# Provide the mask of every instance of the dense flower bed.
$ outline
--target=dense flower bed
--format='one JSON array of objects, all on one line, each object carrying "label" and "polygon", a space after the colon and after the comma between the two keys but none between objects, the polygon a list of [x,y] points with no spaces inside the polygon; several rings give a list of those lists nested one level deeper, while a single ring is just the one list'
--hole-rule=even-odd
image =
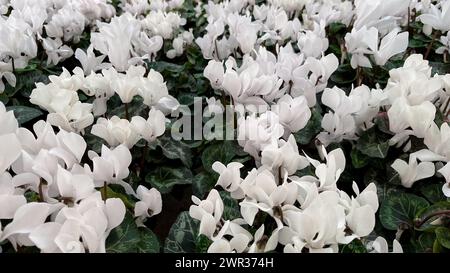
[{"label": "dense flower bed", "polygon": [[0,0],[0,252],[289,252],[299,253],[308,252],[448,252],[450,248],[450,94],[450,0],[224,0]]}]

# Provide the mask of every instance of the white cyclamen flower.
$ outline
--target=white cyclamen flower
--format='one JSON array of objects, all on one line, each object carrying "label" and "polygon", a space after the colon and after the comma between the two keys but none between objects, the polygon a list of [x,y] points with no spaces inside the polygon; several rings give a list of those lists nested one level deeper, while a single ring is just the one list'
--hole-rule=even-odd
[{"label": "white cyclamen flower", "polygon": [[391,167],[398,172],[401,180],[402,185],[407,188],[411,188],[414,183],[419,180],[431,177],[435,174],[435,165],[431,162],[422,162],[418,163],[415,157],[410,156],[408,163],[400,159],[395,160]]},{"label": "white cyclamen flower", "polygon": [[[368,250],[369,248],[371,253],[389,253],[389,249],[388,244],[385,238],[378,236],[374,241],[369,243],[368,248]],[[403,253],[403,251],[402,247],[399,242],[395,239],[394,239],[391,253]]]},{"label": "white cyclamen flower", "polygon": [[136,127],[126,119],[121,119],[114,115],[111,119],[99,118],[96,124],[94,124],[91,130],[92,134],[99,137],[103,139],[107,142],[110,147],[115,147],[122,144],[130,149],[139,141],[141,137],[136,129]]},{"label": "white cyclamen flower", "polygon": [[135,205],[134,212],[135,217],[138,217],[138,223],[141,224],[146,218],[154,216],[160,213],[162,209],[162,199],[161,194],[157,189],[153,188],[149,190],[144,186],[140,185],[137,189],[136,193],[139,200]]},{"label": "white cyclamen flower", "polygon": [[113,149],[109,149],[104,145],[102,146],[101,157],[94,152],[90,151],[89,156],[93,162],[93,168],[92,172],[94,177],[94,182],[96,187],[100,187],[104,186],[104,183],[111,184],[118,184],[124,187],[127,193],[135,196],[136,194],[130,185],[122,180],[128,177],[130,172],[129,169],[132,159],[131,154],[129,150],[126,146],[120,145]]},{"label": "white cyclamen flower", "polygon": [[149,111],[149,116],[147,120],[139,116],[132,117],[131,124],[133,126],[135,131],[144,139],[149,142],[153,142],[156,138],[164,134],[165,128],[165,118],[164,114],[160,111],[153,108]]},{"label": "white cyclamen flower", "polygon": [[429,11],[420,15],[418,19],[426,26],[430,26],[434,29],[439,30],[445,32],[450,30],[450,1],[442,1],[440,4],[441,9],[438,9],[438,5],[434,5],[432,4]]}]

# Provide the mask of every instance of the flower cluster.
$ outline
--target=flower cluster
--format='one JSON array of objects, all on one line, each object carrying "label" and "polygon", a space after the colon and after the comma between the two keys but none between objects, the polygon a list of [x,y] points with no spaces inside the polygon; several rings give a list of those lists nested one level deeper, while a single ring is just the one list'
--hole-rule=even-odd
[{"label": "flower cluster", "polygon": [[[132,159],[129,149],[122,145],[109,149],[103,145],[100,156],[92,151],[86,152],[87,144],[81,135],[61,129],[56,133],[51,124],[41,120],[35,123],[32,131],[19,126],[12,111],[7,112],[4,106],[0,103],[0,118],[2,122],[1,141],[1,163],[0,219],[12,219],[1,232],[0,242],[7,240],[16,248],[24,246],[36,246],[43,252],[105,252],[105,241],[111,231],[123,221],[126,209],[122,200],[118,198],[108,198],[105,191],[101,193],[99,189],[105,189],[110,184],[117,184],[123,186],[126,192],[141,200],[136,203],[135,214],[139,221],[157,214],[161,211],[161,197],[155,189],[148,190],[143,186],[139,186],[136,194],[130,184],[124,181],[129,175],[129,169]],[[82,163],[86,153],[91,163]],[[150,215],[145,211],[153,211]]]},{"label": "flower cluster", "polygon": [[[283,143],[279,151],[264,150],[262,164],[259,168],[251,170],[245,177],[241,179],[240,169],[244,166],[234,162],[226,166],[219,162],[214,163],[213,168],[220,175],[217,184],[230,193],[233,198],[239,200],[241,218],[225,221],[222,217],[224,204],[217,191],[212,190],[206,200],[201,201],[194,197],[190,212],[192,217],[201,221],[199,232],[214,241],[207,250],[211,252],[265,252],[275,250],[279,244],[284,245],[284,252],[294,252],[299,253],[306,249],[310,252],[337,252],[339,244],[346,244],[357,238],[369,235],[375,226],[375,213],[379,206],[375,184],[370,184],[361,193],[356,183],[353,184],[354,196],[350,196],[343,191],[339,190],[336,184],[344,171],[346,162],[342,150],[337,149],[328,153],[323,146],[321,150],[325,163],[299,154],[295,141],[292,136],[287,142]],[[315,175],[295,176],[296,171],[303,169],[310,163],[315,170]],[[253,226],[266,217],[270,217],[271,226],[262,224],[254,234],[247,230],[249,226]]]},{"label": "flower cluster", "polygon": [[96,20],[111,18],[115,13],[115,8],[105,0],[85,1],[72,0],[62,1],[47,0],[41,1],[30,1],[14,0],[0,5],[3,14],[10,10],[10,14],[6,17],[0,16],[0,36],[5,37],[0,43],[0,92],[3,92],[5,87],[2,78],[4,78],[11,86],[15,86],[16,80],[13,73],[17,69],[22,69],[26,67],[29,61],[37,56],[38,47],[42,46],[48,58],[46,64],[56,64],[72,56],[74,52],[68,43],[78,43],[82,36],[86,27],[95,23]]},{"label": "flower cluster", "polygon": [[[346,165],[346,158],[340,148],[327,153],[326,146],[347,141],[356,141],[374,127],[377,120],[384,116],[389,122],[389,144],[410,153],[409,163],[400,158],[391,163],[392,169],[397,172],[403,186],[409,188],[418,180],[441,175],[447,182],[441,190],[449,198],[449,126],[447,122],[438,125],[435,121],[437,112],[441,112],[448,120],[448,75],[432,75],[429,63],[419,54],[411,54],[401,67],[390,70],[387,85],[383,88],[378,84],[373,88],[361,83],[362,69],[385,65],[393,57],[406,52],[409,42],[409,32],[401,30],[410,24],[412,10],[424,25],[424,35],[431,35],[431,28],[446,33],[450,25],[446,16],[450,1],[442,1],[435,5],[425,1],[391,1],[387,4],[382,1],[354,1],[354,6],[346,1],[273,1],[259,5],[250,1],[210,3],[205,6],[208,23],[205,36],[196,39],[205,59],[211,59],[203,72],[213,88],[229,96],[238,113],[237,132],[239,145],[255,159],[257,167],[241,177],[242,164],[235,162],[225,165],[220,162],[214,163],[213,168],[219,175],[217,183],[239,203],[241,218],[227,219],[223,217],[224,203],[216,190],[212,190],[204,201],[194,196],[189,215],[200,221],[200,232],[212,241],[208,252],[265,252],[278,249],[281,244],[286,252],[320,252],[324,251],[337,252],[338,246],[370,235],[375,225],[375,213],[378,208],[376,184],[369,184],[363,192],[353,183],[354,197],[338,189],[336,184]],[[349,90],[329,85],[330,76],[337,70],[340,60],[333,54],[325,55],[330,45],[325,28],[336,22],[352,28],[343,36],[341,63],[348,57],[352,69],[357,69],[358,85]],[[311,117],[311,108],[316,106],[318,94],[322,105],[329,109],[321,121],[322,131],[316,137],[316,148],[324,164],[299,151],[294,134],[305,128]],[[373,252],[388,252],[385,238],[380,237],[366,245]],[[449,49],[446,35],[441,37],[442,46],[436,49],[436,54],[443,54]],[[411,137],[423,141],[424,149],[411,151]],[[314,175],[296,176],[306,168],[316,169]],[[398,243],[394,241],[394,252],[402,251]],[[251,113],[247,115],[239,111],[241,106]],[[297,20],[300,13],[303,20]]]}]

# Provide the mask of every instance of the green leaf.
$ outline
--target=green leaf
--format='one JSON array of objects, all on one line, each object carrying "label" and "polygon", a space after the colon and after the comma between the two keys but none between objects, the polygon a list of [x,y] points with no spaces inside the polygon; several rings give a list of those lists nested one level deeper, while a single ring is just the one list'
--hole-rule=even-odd
[{"label": "green leaf", "polygon": [[204,168],[208,171],[215,174],[216,173],[212,170],[212,166],[214,162],[218,161],[226,165],[231,162],[231,161],[235,155],[235,147],[232,141],[224,141],[222,142],[213,144],[207,147],[203,152],[201,158]]},{"label": "green leaf", "polygon": [[36,192],[32,191],[26,191],[24,194],[24,196],[29,203],[32,202],[39,202],[39,196]]},{"label": "green leaf", "polygon": [[438,227],[435,231],[436,237],[440,244],[444,247],[448,249],[450,249],[450,229],[449,229],[445,227]]},{"label": "green leaf", "polygon": [[354,239],[353,241],[348,244],[342,246],[341,250],[339,251],[342,253],[367,253],[367,249],[365,245],[360,241],[362,240]]},{"label": "green leaf", "polygon": [[416,252],[420,253],[427,252],[432,252],[433,248],[434,241],[436,240],[436,236],[435,233],[431,232],[425,232],[421,234],[418,239],[415,243],[416,248]]},{"label": "green leaf", "polygon": [[328,35],[334,35],[340,32],[342,32],[346,31],[347,27],[346,25],[338,22],[334,22],[336,23],[331,23],[329,26],[329,31]]},{"label": "green leaf", "polygon": [[438,239],[436,238],[435,242],[434,240],[433,249],[433,253],[441,253],[443,249],[443,248]]},{"label": "green leaf", "polygon": [[2,102],[5,106],[9,101],[9,96],[8,98],[7,94],[3,93],[0,93],[0,102]]},{"label": "green leaf", "polygon": [[34,71],[37,69],[37,64],[33,63],[30,63],[32,64],[28,64],[25,68],[20,69],[16,68],[14,72],[14,73],[18,74],[27,72]]},{"label": "green leaf", "polygon": [[[145,105],[143,103],[143,98],[139,96],[135,96],[131,102],[127,105],[122,103],[118,97],[112,97],[118,99],[116,102],[119,105],[116,105],[112,106],[108,105],[108,109],[113,109],[108,114],[110,117],[115,115],[121,118],[122,119],[126,119],[126,109],[128,106],[128,113],[129,117],[127,118],[131,119],[134,116],[140,116],[144,109],[146,109],[147,113],[149,108]],[[114,103],[114,102],[111,98],[108,102],[109,103]]]},{"label": "green leaf", "polygon": [[427,185],[427,184],[420,188],[420,191],[430,203],[435,203],[445,200],[445,196],[443,194],[442,189],[442,185],[440,184],[433,184]]},{"label": "green leaf", "polygon": [[370,182],[374,182],[377,188],[377,193],[379,200],[380,203],[382,203],[390,197],[388,196],[395,195],[401,193],[401,191],[397,189],[398,188],[394,186],[387,183],[381,183],[377,181],[368,181],[370,184]]},{"label": "green leaf", "polygon": [[352,149],[351,153],[352,165],[357,169],[362,168],[368,165],[369,164],[369,160],[370,158],[366,155],[362,154],[361,152],[356,149]]},{"label": "green leaf", "polygon": [[145,227],[138,228],[131,213],[127,212],[124,220],[119,226],[112,230],[106,241],[106,251],[109,253],[160,253],[160,245],[157,236],[149,229]]},{"label": "green leaf", "polygon": [[435,115],[434,122],[438,127],[439,129],[445,121],[446,122],[447,122],[445,116],[445,114],[444,113],[440,111],[436,111]]},{"label": "green leaf", "polygon": [[185,105],[189,106],[194,104],[194,99],[196,96],[196,94],[195,93],[191,93],[183,92],[177,98],[179,102],[181,105]]},{"label": "green leaf", "polygon": [[412,194],[404,193],[396,194],[388,196],[381,206],[380,211],[380,219],[382,224],[386,229],[393,230],[397,230],[399,227],[404,228],[410,228],[414,226],[414,221],[416,216],[419,211],[429,205],[425,199]]},{"label": "green leaf", "polygon": [[209,238],[202,234],[198,236],[196,240],[196,252],[199,253],[206,253],[208,249],[212,242]]},{"label": "green leaf", "polygon": [[365,145],[361,145],[359,149],[362,153],[367,155],[371,157],[380,158],[385,158],[389,149],[389,144],[387,140],[386,142],[378,143],[374,143]]},{"label": "green leaf", "polygon": [[244,164],[247,162],[252,160],[253,158],[250,156],[244,156],[246,157],[238,158],[233,159],[233,162],[238,162]]},{"label": "green leaf", "polygon": [[127,211],[124,221],[119,226],[112,230],[106,241],[106,253],[121,253],[136,252],[136,246],[140,241],[140,233],[138,228],[136,225],[132,215]]},{"label": "green leaf", "polygon": [[371,129],[363,133],[363,135],[359,138],[355,147],[361,152],[366,155],[373,158],[386,158],[389,148],[389,141],[380,141],[374,129]]},{"label": "green leaf", "polygon": [[201,172],[194,177],[192,181],[192,187],[193,195],[197,196],[199,198],[203,198],[207,192],[208,193],[211,189],[213,189],[217,181],[216,176],[217,178],[217,175],[215,176],[206,172]]},{"label": "green leaf", "polygon": [[392,168],[390,164],[388,164],[386,172],[386,182],[393,185],[401,185],[401,179],[399,174],[396,170]]},{"label": "green leaf", "polygon": [[167,158],[172,159],[180,159],[185,166],[189,168],[192,166],[192,153],[188,145],[187,145],[180,141],[176,141],[169,137],[165,136],[161,137],[156,140],[156,145],[160,147],[161,147],[163,153]]},{"label": "green leaf", "polygon": [[35,84],[39,82],[46,84],[49,82],[48,75],[46,75],[43,71],[39,70],[36,70],[28,72],[22,73],[16,76],[17,80],[16,86],[14,90],[14,94],[16,92],[20,92],[21,95],[28,98],[35,87]]},{"label": "green leaf", "polygon": [[345,65],[340,65],[336,71],[332,74],[330,78],[331,82],[332,82],[339,86],[347,86],[352,83],[356,80],[356,70],[353,69],[350,65],[351,64],[343,64]]},{"label": "green leaf", "polygon": [[229,193],[225,191],[220,191],[219,193],[221,197],[224,204],[224,211],[222,217],[226,220],[232,220],[241,217],[239,205],[236,199],[231,198],[230,193]]},{"label": "green leaf", "polygon": [[186,140],[182,142],[185,146],[191,149],[198,148],[203,144],[203,140]]},{"label": "green leaf", "polygon": [[166,72],[164,71],[170,72],[174,74],[178,74],[182,72],[184,70],[184,66],[167,62],[163,61],[158,61],[156,62],[151,62],[149,66],[151,68],[159,72]]},{"label": "green leaf", "polygon": [[9,106],[11,107],[7,107],[7,111],[13,111],[15,116],[19,123],[21,125],[27,122],[35,119],[43,115],[42,111],[36,108],[25,106]]},{"label": "green leaf", "polygon": [[413,35],[413,36],[410,40],[409,47],[416,48],[424,48],[428,47],[429,43],[432,41],[431,38],[421,33],[417,33]]},{"label": "green leaf", "polygon": [[389,122],[387,114],[382,114],[384,115],[380,115],[375,118],[375,123],[379,131],[380,130],[382,132],[390,135],[393,134],[389,129]]},{"label": "green leaf", "polygon": [[428,43],[418,39],[413,39],[415,38],[411,39],[410,39],[408,47],[411,48],[422,48],[427,47]]},{"label": "green leaf", "polygon": [[198,231],[199,227],[199,222],[195,220],[190,217],[188,212],[187,211],[180,213],[174,224],[172,226],[166,239],[164,247],[164,253],[191,253],[195,252],[196,248],[196,244]]},{"label": "green leaf", "polygon": [[142,228],[139,228],[140,237],[139,238],[140,240],[136,247],[137,247],[137,253],[159,253],[160,251],[160,244],[158,239],[156,235],[149,229],[145,227],[140,227]]},{"label": "green leaf", "polygon": [[328,50],[331,54],[332,53],[338,57],[340,57],[342,53],[341,50],[340,46],[337,44],[330,44]]},{"label": "green leaf", "polygon": [[434,62],[429,62],[429,64],[432,68],[432,75],[436,74],[444,74],[442,75],[448,74],[448,73],[450,70],[450,63]]},{"label": "green leaf", "polygon": [[233,142],[235,154],[240,157],[249,157],[248,153],[244,151],[243,147],[240,146],[237,141],[235,141]]},{"label": "green leaf", "polygon": [[191,171],[184,167],[179,168],[175,168],[168,166],[164,166],[157,168],[146,176],[145,180],[158,190],[163,194],[170,192],[173,186],[178,185],[187,184],[191,184],[193,179],[193,175]]},{"label": "green leaf", "polygon": [[314,107],[311,111],[311,117],[307,124],[303,129],[293,135],[295,136],[296,142],[302,145],[306,145],[310,143],[315,136],[316,138],[317,134],[319,134],[322,129],[321,124],[322,116],[320,112],[320,109]]},{"label": "green leaf", "polygon": [[102,146],[103,145],[105,141],[97,136],[94,135],[89,132],[84,135],[84,137],[88,146],[90,149],[100,155]]}]

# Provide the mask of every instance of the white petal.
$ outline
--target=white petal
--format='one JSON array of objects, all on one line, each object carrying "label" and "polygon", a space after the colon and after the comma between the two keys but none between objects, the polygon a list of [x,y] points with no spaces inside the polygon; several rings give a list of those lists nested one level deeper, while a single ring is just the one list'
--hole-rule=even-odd
[{"label": "white petal", "polygon": [[401,244],[395,239],[394,238],[393,245],[393,249],[392,253],[403,253],[403,250]]},{"label": "white petal", "polygon": [[108,199],[107,199],[105,204],[106,214],[108,218],[108,229],[113,229],[121,224],[125,216],[126,210],[125,206],[121,199],[117,198],[110,198]]},{"label": "white petal", "polygon": [[249,244],[250,240],[247,235],[241,234],[237,234],[231,239],[230,244],[231,248],[235,250],[236,250],[237,253],[242,253],[248,246],[248,242]]},{"label": "white petal", "polygon": [[447,183],[450,183],[450,162],[447,162],[445,166],[439,169],[438,172],[443,175]]},{"label": "white petal", "polygon": [[417,173],[416,180],[419,180],[427,178],[434,176],[435,172],[435,167],[433,163],[431,162],[421,162],[417,167]]},{"label": "white petal", "polygon": [[278,243],[278,230],[277,230],[273,232],[266,244],[264,251],[267,252],[274,250],[277,247]]},{"label": "white petal", "polygon": [[204,214],[202,217],[199,229],[199,234],[202,234],[208,237],[208,238],[212,238],[213,235],[216,229],[216,224],[214,218],[211,214]]},{"label": "white petal", "polygon": [[53,252],[58,248],[56,244],[55,239],[59,232],[61,228],[61,224],[53,222],[48,222],[50,223],[45,223],[39,226],[32,231],[29,236],[30,239],[41,251],[46,253]]},{"label": "white petal", "polygon": [[138,217],[143,216],[147,217],[148,213],[147,214],[148,208],[148,207],[146,203],[142,201],[138,201],[140,202],[136,202],[134,209],[134,213],[135,217]]},{"label": "white petal", "polygon": [[70,132],[72,133],[65,134],[63,137],[62,141],[66,147],[67,148],[72,152],[79,162],[80,162],[85,152],[87,145],[84,139],[81,135],[74,133]]},{"label": "white petal", "polygon": [[1,150],[0,159],[0,173],[2,173],[9,168],[11,164],[15,162],[19,157],[21,153],[21,146],[15,134],[8,134],[0,136],[0,152]]},{"label": "white petal", "polygon": [[445,182],[442,188],[443,193],[446,197],[450,197],[450,182],[447,182],[446,184]]},{"label": "white petal", "polygon": [[439,161],[446,161],[446,158],[427,149],[424,149],[420,150],[409,155],[412,157],[414,157],[423,162],[426,161],[426,162]]},{"label": "white petal", "polygon": [[351,216],[351,220],[349,222],[349,226],[350,228],[357,236],[364,237],[370,234],[375,226],[375,214],[371,206],[367,205],[364,206],[359,208],[355,208],[352,212]]},{"label": "white petal", "polygon": [[20,234],[29,233],[35,228],[44,222],[48,216],[50,212],[50,206],[45,203],[36,203],[32,202],[24,205],[17,210],[15,214],[12,222],[5,227],[4,232],[2,239],[4,239],[14,234]]},{"label": "white petal", "polygon": [[20,195],[0,195],[0,219],[12,219],[17,210],[21,207],[27,203],[26,199],[24,196]]},{"label": "white petal", "polygon": [[229,253],[231,252],[231,248],[229,243],[227,240],[223,239],[219,239],[211,244],[209,247],[207,252],[210,253]]}]

